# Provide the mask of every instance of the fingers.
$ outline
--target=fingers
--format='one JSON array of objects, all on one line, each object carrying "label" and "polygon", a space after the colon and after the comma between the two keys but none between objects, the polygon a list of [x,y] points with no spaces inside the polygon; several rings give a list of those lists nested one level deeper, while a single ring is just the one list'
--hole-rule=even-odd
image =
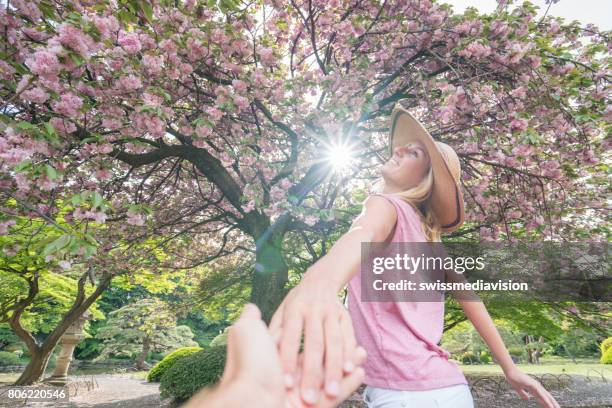
[{"label": "fingers", "polygon": [[340,394],[336,397],[335,401],[335,405],[329,405],[329,407],[334,407],[340,402],[348,398],[362,383],[365,377],[365,372],[362,367],[358,367],[342,379],[340,388],[341,388]]},{"label": "fingers", "polygon": [[288,308],[283,312],[282,331],[279,342],[279,353],[284,374],[284,382],[286,387],[292,387],[295,383],[294,373],[296,369],[303,326],[303,317],[299,310],[293,312],[294,308]]},{"label": "fingers", "polygon": [[355,366],[352,360],[353,354],[357,346],[353,327],[351,319],[347,312],[341,314],[340,321],[340,325],[342,334],[343,348],[343,370],[345,373],[349,373],[353,370]]},{"label": "fingers", "polygon": [[559,406],[552,396],[540,383],[536,381],[533,385],[529,388],[531,392],[536,398],[540,404],[542,406],[546,408],[559,408]]},{"label": "fingers", "polygon": [[309,404],[314,404],[319,400],[323,368],[324,346],[325,345],[323,325],[322,319],[318,315],[318,313],[313,313],[307,317],[305,324],[304,337],[304,357],[301,390],[302,399]]},{"label": "fingers", "polygon": [[[340,403],[351,395],[362,383],[365,377],[365,372],[360,366],[365,362],[367,355],[366,351],[361,347],[357,347],[353,352],[352,361],[356,368],[351,373],[344,376],[340,381],[340,390],[338,395],[333,397],[326,394],[322,394],[317,403],[313,406],[304,402],[295,388],[288,392],[288,407],[295,408],[328,408],[337,407]],[[304,362],[304,353],[301,353],[298,358],[298,366],[296,371],[296,375],[298,379],[302,376],[301,368]]]},{"label": "fingers", "polygon": [[523,400],[528,400],[530,398],[528,393],[522,389],[518,388],[520,389],[516,389],[516,391]]},{"label": "fingers", "polygon": [[247,333],[252,322],[256,322],[261,320],[261,313],[257,306],[249,303],[244,307],[240,316],[228,331],[227,348],[227,356],[224,371],[221,379],[221,383],[224,383],[234,378],[238,371],[238,367],[240,364],[242,346],[241,345],[241,340]]},{"label": "fingers", "polygon": [[327,318],[324,323],[325,335],[325,391],[329,396],[334,397],[338,396],[340,392],[340,381],[343,375],[343,371],[342,367],[344,362],[342,336],[339,318],[336,318],[332,315]]},{"label": "fingers", "polygon": [[282,326],[283,317],[284,311],[284,307],[285,303],[283,301],[274,313],[272,317],[268,326],[268,329],[272,336],[276,340],[278,340],[277,337],[280,338],[279,334],[280,334]]}]

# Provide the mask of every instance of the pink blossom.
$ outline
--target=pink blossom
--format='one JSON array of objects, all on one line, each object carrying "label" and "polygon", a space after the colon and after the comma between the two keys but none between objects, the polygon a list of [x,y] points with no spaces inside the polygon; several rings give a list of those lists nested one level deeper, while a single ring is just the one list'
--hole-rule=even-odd
[{"label": "pink blossom", "polygon": [[525,99],[526,95],[526,90],[525,86],[521,86],[519,87],[514,89],[509,93],[514,97],[520,99]]},{"label": "pink blossom", "polygon": [[250,105],[249,100],[242,96],[238,95],[234,97],[234,101],[240,110],[243,111],[248,109]]},{"label": "pink blossom", "polygon": [[128,32],[130,33],[120,30],[118,42],[120,46],[124,48],[128,53],[133,54],[138,53],[141,49],[141,43],[138,37],[138,33]]},{"label": "pink blossom", "polygon": [[77,118],[78,114],[78,109],[82,108],[82,100],[78,96],[71,92],[66,93],[62,94],[59,101],[54,101],[52,104],[53,109],[57,112],[66,116],[70,118]]},{"label": "pink blossom", "polygon": [[57,55],[45,49],[39,49],[30,57],[26,59],[25,63],[33,73],[50,80],[54,80],[60,72],[61,67]]},{"label": "pink blossom", "polygon": [[121,77],[117,82],[117,88],[120,90],[129,92],[141,88],[142,86],[142,81],[136,76],[131,74],[126,76]]},{"label": "pink blossom", "polygon": [[93,39],[76,27],[68,23],[62,23],[58,29],[58,38],[61,44],[68,48],[73,50],[79,54],[87,57],[90,53],[90,49],[94,47]]},{"label": "pink blossom", "polygon": [[109,169],[103,168],[99,168],[95,173],[96,178],[101,181],[108,180],[112,177],[112,173]]},{"label": "pink blossom", "polygon": [[49,122],[59,134],[67,134],[75,132],[77,128],[75,124],[68,120],[57,117],[49,119]]},{"label": "pink blossom", "polygon": [[144,225],[145,220],[143,215],[135,212],[131,207],[127,212],[127,223],[131,225],[141,226]]},{"label": "pink blossom", "polygon": [[314,226],[318,220],[318,217],[311,215],[309,215],[305,217],[304,221],[307,225],[312,226]]},{"label": "pink blossom", "polygon": [[247,85],[244,81],[235,79],[233,80],[232,81],[232,85],[237,91],[241,93],[246,91],[247,89]]},{"label": "pink blossom", "polygon": [[471,42],[465,49],[461,50],[458,54],[465,57],[473,57],[476,59],[480,59],[489,56],[491,53],[491,49],[488,45],[484,45],[476,42]]},{"label": "pink blossom", "polygon": [[93,23],[101,35],[102,39],[106,39],[111,37],[119,28],[119,23],[115,16],[112,15],[108,16],[100,16],[96,14],[92,17]]},{"label": "pink blossom", "polygon": [[259,53],[261,60],[262,65],[266,66],[270,66],[274,65],[274,60],[273,49],[268,47],[261,47]]},{"label": "pink blossom", "polygon": [[206,108],[206,111],[211,117],[214,121],[218,121],[222,118],[223,114],[223,111],[213,106]]},{"label": "pink blossom", "polygon": [[164,59],[163,55],[155,56],[149,54],[145,54],[142,60],[142,64],[144,68],[149,75],[154,75],[159,74],[162,70]]},{"label": "pink blossom", "polygon": [[8,235],[9,229],[10,226],[16,224],[16,221],[12,219],[9,219],[9,220],[1,222],[0,223],[0,235]]},{"label": "pink blossom", "polygon": [[193,145],[198,148],[205,149],[209,146],[208,145],[204,139],[194,139],[192,142]]},{"label": "pink blossom", "polygon": [[21,95],[21,99],[35,103],[41,104],[45,102],[49,98],[49,94],[42,89],[38,87],[32,89],[24,91]]},{"label": "pink blossom", "polygon": [[515,118],[517,119],[513,119],[510,123],[510,126],[511,130],[516,131],[522,132],[523,131],[528,127],[528,120],[521,118]]},{"label": "pink blossom", "polygon": [[145,122],[147,130],[154,138],[160,138],[164,136],[166,132],[165,131],[165,123],[162,119],[157,116],[150,116],[148,120]]},{"label": "pink blossom", "polygon": [[58,264],[62,269],[67,270],[71,269],[72,266],[70,262],[65,260],[61,260],[63,261],[59,261]]},{"label": "pink blossom", "polygon": [[198,124],[195,129],[195,132],[198,137],[204,138],[208,137],[212,133],[212,129],[208,126],[203,124]]}]

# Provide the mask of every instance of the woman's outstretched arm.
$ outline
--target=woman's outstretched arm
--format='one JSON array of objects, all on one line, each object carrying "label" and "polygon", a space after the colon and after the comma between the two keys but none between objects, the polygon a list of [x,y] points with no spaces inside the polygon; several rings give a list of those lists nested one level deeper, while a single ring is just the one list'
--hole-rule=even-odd
[{"label": "woman's outstretched arm", "polygon": [[[344,371],[351,372],[351,358],[357,345],[349,315],[338,297],[338,293],[357,271],[361,260],[361,242],[383,242],[394,228],[397,218],[395,206],[383,197],[371,196],[364,201],[363,210],[353,223],[349,231],[336,241],[327,254],[321,258],[306,271],[300,283],[289,292],[273,316],[270,325],[270,330],[277,339],[281,360],[285,375],[286,386],[299,386],[303,400],[313,405],[320,397],[322,387],[328,395],[335,396],[339,391],[339,384]],[[301,384],[293,384],[302,334],[304,334],[304,349]]]},{"label": "woman's outstretched arm", "polygon": [[522,372],[518,368],[514,363],[507,349],[484,304],[480,301],[457,299],[465,313],[489,348],[492,354],[502,369],[507,380],[516,392],[526,401],[529,397],[528,393],[532,394],[538,401],[541,406],[548,408],[561,408],[554,398],[538,381]]}]

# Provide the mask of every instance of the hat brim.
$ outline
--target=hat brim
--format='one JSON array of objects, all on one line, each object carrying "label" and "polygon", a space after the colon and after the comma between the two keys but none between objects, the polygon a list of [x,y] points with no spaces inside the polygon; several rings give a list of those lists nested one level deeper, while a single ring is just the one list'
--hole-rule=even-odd
[{"label": "hat brim", "polygon": [[434,181],[431,200],[431,206],[441,226],[441,230],[446,233],[454,231],[464,223],[464,202],[462,192],[458,182],[453,177],[442,154],[438,148],[434,139],[418,120],[402,107],[398,103],[391,113],[391,127],[389,135],[389,152],[391,157],[394,148],[417,140],[422,142],[428,152],[433,170]]}]

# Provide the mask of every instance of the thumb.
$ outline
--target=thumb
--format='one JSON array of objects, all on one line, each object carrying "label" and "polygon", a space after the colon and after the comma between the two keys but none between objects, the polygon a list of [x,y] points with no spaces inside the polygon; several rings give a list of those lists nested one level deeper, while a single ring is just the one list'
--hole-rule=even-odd
[{"label": "thumb", "polygon": [[529,394],[522,389],[521,388],[517,388],[519,389],[516,389],[517,393],[520,395],[523,400],[528,400],[530,398]]}]

